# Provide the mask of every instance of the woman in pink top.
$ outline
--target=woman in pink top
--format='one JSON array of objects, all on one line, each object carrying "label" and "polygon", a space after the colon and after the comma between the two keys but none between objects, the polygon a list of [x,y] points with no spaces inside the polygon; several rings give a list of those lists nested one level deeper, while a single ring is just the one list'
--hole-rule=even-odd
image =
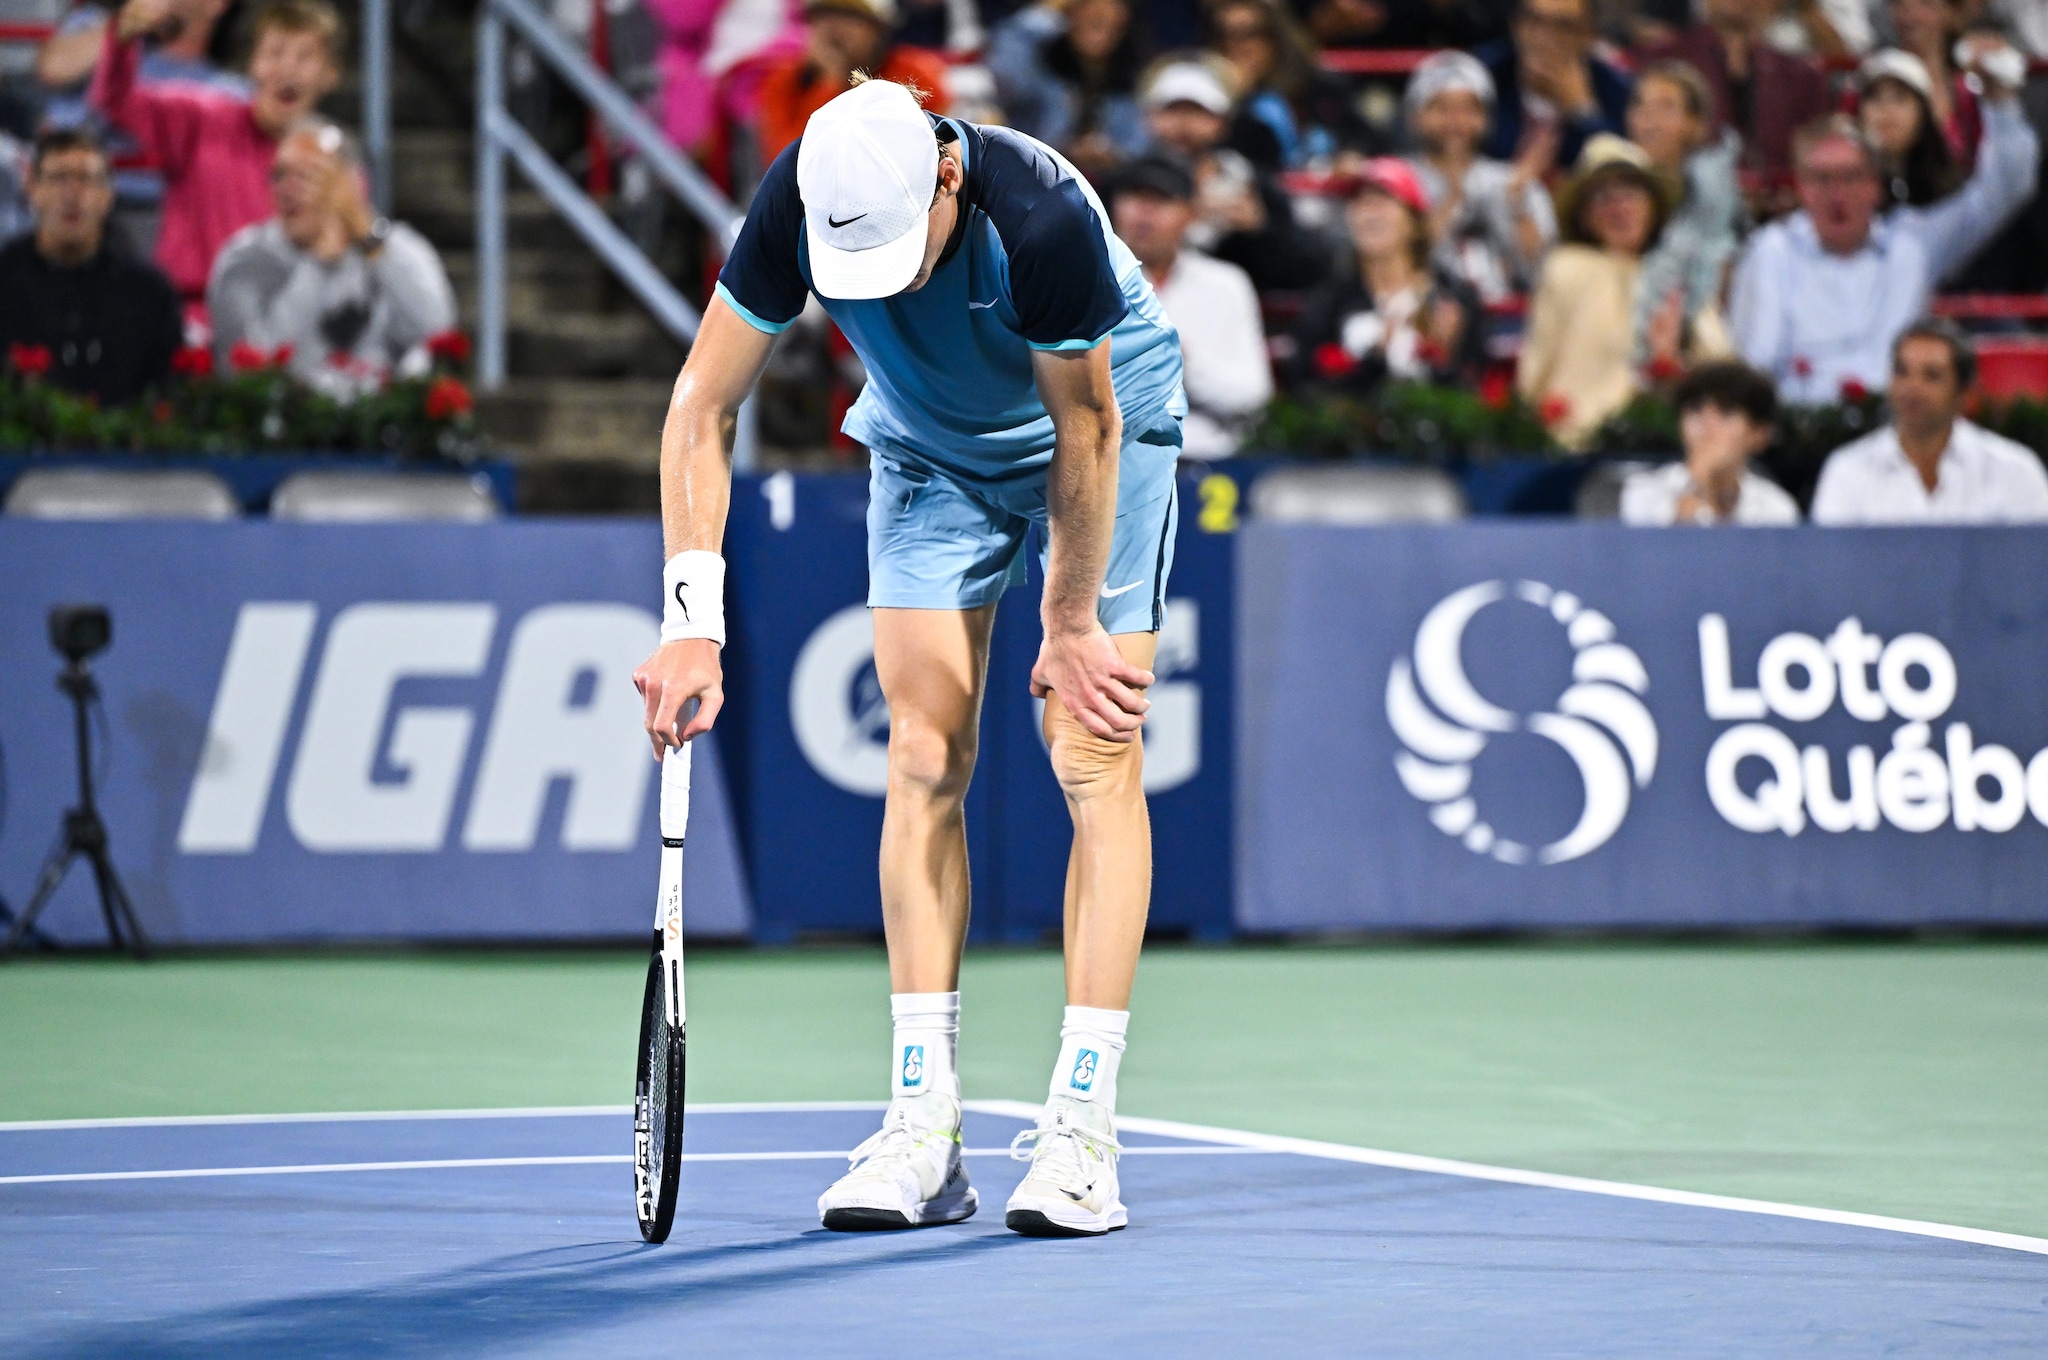
[{"label": "woman in pink top", "polygon": [[128,0],[107,30],[106,45],[92,84],[91,103],[136,140],[161,170],[165,189],[156,260],[186,299],[203,299],[215,254],[234,232],[274,215],[269,179],[279,140],[339,81],[339,15],[322,0],[274,0],[256,15],[249,73],[254,90],[247,104],[228,95],[194,86],[138,84],[142,37],[176,21],[177,0]]}]

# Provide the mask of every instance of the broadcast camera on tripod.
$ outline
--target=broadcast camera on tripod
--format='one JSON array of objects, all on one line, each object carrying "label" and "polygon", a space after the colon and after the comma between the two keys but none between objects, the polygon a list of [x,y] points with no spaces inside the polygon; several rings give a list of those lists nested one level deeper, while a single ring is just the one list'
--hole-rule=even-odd
[{"label": "broadcast camera on tripod", "polygon": [[0,944],[0,958],[8,957],[35,928],[35,921],[54,895],[75,859],[85,859],[93,873],[111,947],[128,949],[138,960],[147,957],[149,944],[109,855],[107,830],[96,805],[91,755],[89,708],[100,697],[97,684],[86,662],[111,643],[111,620],[106,607],[97,605],[60,605],[51,610],[48,621],[51,645],[67,660],[55,683],[72,700],[79,793],[77,805],[64,813],[63,836],[43,866],[33,895]]}]

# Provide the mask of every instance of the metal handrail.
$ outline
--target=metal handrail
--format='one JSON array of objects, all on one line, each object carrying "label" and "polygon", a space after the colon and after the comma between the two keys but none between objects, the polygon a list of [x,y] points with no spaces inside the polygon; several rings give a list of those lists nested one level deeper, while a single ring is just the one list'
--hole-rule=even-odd
[{"label": "metal handrail", "polygon": [[577,48],[531,0],[485,0],[479,23],[501,18],[635,149],[655,176],[716,236],[721,253],[736,239],[743,214],[666,136],[632,98],[591,62],[587,54]]},{"label": "metal handrail", "polygon": [[390,0],[363,0],[361,43],[362,88],[362,140],[370,177],[372,197],[379,212],[389,214],[392,210],[391,154],[390,21]]},{"label": "metal handrail", "polygon": [[[505,164],[509,157],[535,189],[680,343],[693,342],[702,317],[660,270],[562,170],[505,107],[505,40],[508,27],[638,153],[649,172],[706,226],[723,254],[737,237],[744,214],[669,141],[635,102],[568,40],[530,0],[486,0],[479,6],[477,35],[476,226],[478,319],[477,372],[479,386],[489,392],[505,385],[507,366]],[[751,398],[741,410],[733,454],[734,468],[745,471],[754,463],[754,410]]]}]

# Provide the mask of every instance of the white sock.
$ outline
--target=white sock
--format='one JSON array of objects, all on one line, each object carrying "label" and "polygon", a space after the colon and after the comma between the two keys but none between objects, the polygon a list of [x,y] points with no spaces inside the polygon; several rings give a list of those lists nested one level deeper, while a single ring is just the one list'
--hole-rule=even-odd
[{"label": "white sock", "polygon": [[1061,1033],[1062,1042],[1048,1094],[1092,1102],[1111,1112],[1115,1110],[1118,1068],[1125,1046],[1129,1012],[1070,1005],[1065,1008]]},{"label": "white sock", "polygon": [[960,1090],[956,1067],[959,1006],[958,991],[938,993],[893,993],[890,998],[894,1029],[892,1096],[920,1095],[935,1090],[959,1099]]}]

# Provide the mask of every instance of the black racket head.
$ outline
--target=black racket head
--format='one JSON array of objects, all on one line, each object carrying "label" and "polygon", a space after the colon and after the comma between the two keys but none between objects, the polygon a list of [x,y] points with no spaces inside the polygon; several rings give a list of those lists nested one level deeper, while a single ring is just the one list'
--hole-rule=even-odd
[{"label": "black racket head", "polygon": [[656,933],[643,1002],[636,1079],[635,1118],[635,1186],[638,1221],[642,1238],[653,1245],[666,1241],[671,1229],[678,1189],[684,1126],[685,1035],[668,1021],[661,938]]}]

